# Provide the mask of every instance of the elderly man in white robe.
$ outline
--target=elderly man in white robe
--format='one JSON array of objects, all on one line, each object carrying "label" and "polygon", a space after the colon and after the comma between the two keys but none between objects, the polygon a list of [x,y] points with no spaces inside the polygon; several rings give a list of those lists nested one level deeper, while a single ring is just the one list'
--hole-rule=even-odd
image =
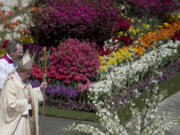
[{"label": "elderly man in white robe", "polygon": [[44,88],[48,87],[46,82],[41,82],[40,87],[34,88],[33,89],[30,83],[28,83],[28,80],[31,75],[34,56],[31,59],[28,51],[27,51],[22,58],[19,63],[17,71],[14,71],[8,75],[8,77],[0,94],[0,135],[38,135],[39,133],[38,118],[38,111],[39,103],[43,101],[43,96],[41,91],[46,89]]},{"label": "elderly man in white robe", "polygon": [[13,40],[14,41],[9,41],[7,49],[7,51],[6,55],[1,58],[0,59],[0,90],[1,90],[4,84],[5,80],[6,80],[9,73],[16,69],[18,64],[17,65],[17,61],[21,56],[22,58],[23,52],[23,44],[21,42]]}]

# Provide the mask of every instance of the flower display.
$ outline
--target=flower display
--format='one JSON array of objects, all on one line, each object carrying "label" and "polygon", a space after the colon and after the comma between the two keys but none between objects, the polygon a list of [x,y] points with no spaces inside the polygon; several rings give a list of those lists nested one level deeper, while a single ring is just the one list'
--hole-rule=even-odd
[{"label": "flower display", "polygon": [[[137,10],[139,10],[135,12],[140,14],[137,14],[143,16],[147,15],[149,17],[158,17],[162,19],[168,14],[166,13],[172,12],[176,9],[177,5],[176,7],[176,1],[174,0],[132,0],[128,2],[130,3],[129,4]],[[160,5],[162,6],[159,6]]]},{"label": "flower display", "polygon": [[119,66],[125,63],[130,60],[131,61],[133,61],[133,55],[135,58],[135,54],[133,50],[133,48],[127,47],[122,47],[124,48],[120,48],[118,51],[114,52],[113,52],[107,56],[100,56],[101,64],[100,69],[99,67],[100,72],[106,71],[105,72],[109,71],[107,69],[110,67],[115,66]]},{"label": "flower display", "polygon": [[[171,127],[176,126],[179,122],[180,121],[176,119],[169,121],[167,118],[170,116],[168,112],[163,112],[162,114],[158,115],[157,114],[158,106],[163,99],[164,99],[166,95],[166,91],[162,91],[159,95],[158,93],[159,87],[156,80],[155,81],[154,76],[153,76],[150,81],[151,86],[147,88],[146,88],[148,95],[153,94],[151,98],[146,97],[143,101],[145,105],[145,106],[141,112],[135,105],[136,103],[132,100],[127,101],[122,99],[121,98],[119,102],[123,107],[127,105],[129,106],[132,116],[132,117],[128,123],[121,123],[120,121],[122,118],[118,116],[118,112],[116,106],[116,102],[111,101],[113,96],[110,96],[109,104],[107,104],[107,102],[98,101],[95,96],[92,98],[93,102],[97,109],[96,115],[98,116],[100,124],[100,127],[95,127],[90,125],[80,124],[76,124],[74,123],[66,128],[65,127],[65,131],[69,131],[71,130],[78,131],[83,134],[84,133],[94,135],[145,135],[160,134],[162,135],[166,133],[166,131],[169,131]],[[136,95],[136,98],[140,96],[142,94],[137,91],[134,91],[134,95]],[[125,91],[120,92],[125,94]],[[159,74],[161,73],[156,73]],[[128,114],[123,114],[126,115]]]},{"label": "flower display", "polygon": [[97,73],[98,72],[96,72],[100,65],[99,57],[94,48],[92,47],[93,43],[87,42],[80,42],[79,40],[75,39],[68,39],[66,42],[62,43],[60,43],[58,47],[50,56],[50,65],[48,68],[48,72],[49,76],[57,80],[64,80],[66,84],[70,84],[71,81],[80,82],[86,82],[95,77],[96,77]]},{"label": "flower display", "polygon": [[4,56],[6,52],[6,49],[0,49],[0,58]]},{"label": "flower display", "polygon": [[[178,55],[178,49],[180,46],[180,42],[178,41],[177,40],[174,44],[172,40],[155,50],[153,50],[150,52],[141,57],[137,60],[131,63],[128,63],[118,67],[119,66],[111,66],[111,73],[110,71],[111,76],[108,75],[110,74],[104,73],[106,74],[101,74],[101,81],[99,81],[90,86],[90,92],[95,92],[95,93],[100,91],[106,93],[108,93],[112,88],[112,83],[111,78],[113,78],[113,83],[115,83],[120,88],[125,88],[127,84],[127,82],[131,82],[132,84],[139,81],[149,70],[150,67],[151,69],[154,67],[166,64],[166,62],[169,60],[166,58],[170,57],[174,57]],[[129,70],[132,69],[134,70]],[[165,62],[164,60],[165,58]]]},{"label": "flower display", "polygon": [[[4,10],[5,4],[0,2],[0,24],[2,29],[0,32],[0,57],[5,55],[9,39],[16,39],[24,43],[24,50],[29,50],[30,54],[35,54],[35,63],[33,66],[31,82],[33,87],[38,87],[43,77],[44,71],[43,72],[44,63],[43,50],[46,46],[47,62],[46,78],[49,85],[46,90],[47,98],[47,104],[54,107],[96,112],[93,104],[91,98],[99,93],[102,99],[108,98],[105,95],[111,94],[116,87],[122,90],[130,87],[139,89],[139,93],[143,91],[143,87],[149,86],[149,78],[154,73],[156,68],[162,68],[179,57],[180,43],[180,15],[175,13],[169,19],[170,11],[175,10],[175,0],[131,0],[129,1],[123,0],[48,0],[46,1],[40,1],[33,3],[36,7],[28,7],[25,11],[21,1],[17,1],[17,5],[8,11]],[[122,127],[114,122],[114,130],[107,122],[102,126],[110,129],[118,134]],[[157,78],[159,82],[174,75],[176,73],[169,74],[170,67],[167,71],[163,71],[163,79]],[[112,122],[114,121],[118,122],[118,118],[114,120],[107,119]],[[98,132],[104,134],[96,128],[92,128]],[[178,64],[173,66],[178,70]],[[145,81],[140,85],[138,82]],[[102,114],[106,115],[105,110]],[[116,118],[116,114],[113,114]]]},{"label": "flower display", "polygon": [[164,24],[161,29],[157,30],[155,30],[152,32],[150,32],[140,37],[138,40],[141,44],[142,46],[146,48],[152,44],[157,42],[158,41],[163,39],[166,40],[170,37],[174,35],[176,32],[180,30],[180,21],[176,21],[176,22],[171,23],[173,24],[165,23]]},{"label": "flower display", "polygon": [[177,40],[179,40],[180,42],[180,31],[175,34],[174,35],[171,39],[175,42]]},{"label": "flower display", "polygon": [[129,29],[129,28],[132,24],[131,19],[125,18],[124,17],[122,18],[116,22],[116,27],[115,27],[117,31],[125,31]]},{"label": "flower display", "polygon": [[7,48],[9,40],[4,40],[2,44],[2,48]]},{"label": "flower display", "polygon": [[33,76],[38,79],[42,79],[43,77],[43,70],[39,68],[39,65],[35,64],[33,66],[32,72],[32,76]]},{"label": "flower display", "polygon": [[71,88],[68,88],[62,85],[58,84],[57,83],[55,87],[51,87],[49,84],[48,87],[46,89],[46,93],[50,95],[51,96],[56,97],[60,97],[60,96],[64,97],[68,99],[73,98],[73,99],[77,98],[78,94],[78,91]]},{"label": "flower display", "polygon": [[33,21],[35,25],[33,29],[33,33],[41,34],[36,36],[38,37],[36,38],[44,39],[48,39],[43,43],[52,45],[52,43],[57,45],[59,41],[55,41],[54,38],[55,37],[59,40],[70,38],[85,39],[83,40],[89,39],[91,42],[94,41],[99,43],[110,38],[111,34],[111,32],[116,21],[119,20],[120,15],[119,14],[120,11],[117,6],[115,0],[93,0],[89,1],[85,0],[71,0],[67,1],[61,0],[57,0],[53,1],[48,1],[44,6],[43,10],[43,14],[38,14],[33,17]]},{"label": "flower display", "polygon": [[31,24],[29,18],[27,18],[27,13],[22,14],[24,15],[18,16],[17,15],[23,7],[22,5],[22,1],[17,1],[17,3],[11,7],[10,5],[8,8],[9,8],[7,11],[6,7],[7,9],[7,5],[2,3],[0,7],[0,26],[1,24],[0,39],[2,41],[7,40],[11,40],[13,39],[18,40],[20,37],[21,36],[25,34],[26,33],[22,33],[23,30],[28,28],[30,24]]},{"label": "flower display", "polygon": [[[78,97],[78,91],[71,88],[66,87],[60,84],[56,84],[56,85],[57,86],[53,87],[50,85],[47,86],[46,91],[47,94],[52,97],[63,97],[69,99],[71,98],[74,99]],[[30,81],[31,84],[33,88],[35,87],[39,87],[40,85],[40,81],[38,80],[33,80],[35,81]]]}]

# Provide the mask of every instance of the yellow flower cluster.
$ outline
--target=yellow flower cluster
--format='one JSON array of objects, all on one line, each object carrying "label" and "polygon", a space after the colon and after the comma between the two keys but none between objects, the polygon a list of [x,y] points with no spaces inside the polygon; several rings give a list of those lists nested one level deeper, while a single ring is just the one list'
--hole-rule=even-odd
[{"label": "yellow flower cluster", "polygon": [[169,21],[172,21],[170,22],[180,20],[180,13],[178,14],[173,14],[170,19]]},{"label": "yellow flower cluster", "polygon": [[107,72],[107,68],[113,66],[117,66],[121,64],[122,63],[130,61],[132,62],[134,58],[135,55],[134,52],[138,52],[138,49],[136,48],[128,47],[124,47],[120,49],[117,50],[119,51],[113,52],[109,55],[105,56],[100,56],[101,65],[99,69],[100,72],[104,72],[103,71]]},{"label": "yellow flower cluster", "polygon": [[4,56],[6,52],[6,49],[0,49],[0,58]]},{"label": "yellow flower cluster", "polygon": [[142,25],[140,25],[144,27],[140,27],[135,28],[133,25],[131,26],[130,27],[127,32],[129,33],[127,34],[133,35],[131,36],[135,38],[133,39],[135,39],[141,36],[150,31],[151,26],[148,24],[142,23]]},{"label": "yellow flower cluster", "polygon": [[[179,21],[177,20],[171,24],[167,23],[165,23],[161,26],[158,27],[161,28],[145,34],[142,33],[138,35],[142,36],[138,38],[139,43],[142,43],[140,44],[139,44],[134,47],[124,47],[115,52],[113,52],[109,55],[105,56],[100,56],[101,65],[99,69],[100,72],[107,72],[107,69],[112,66],[117,66],[121,64],[129,61],[131,62],[135,59],[145,54],[146,48],[153,48],[155,43],[160,40],[164,39],[166,40],[170,37],[174,35],[175,33],[176,32],[180,30],[180,20]],[[133,29],[135,28],[132,25],[127,32],[131,32],[134,34],[140,33],[140,32],[144,30],[140,28]],[[150,28],[150,25],[148,24],[143,24],[143,27],[147,30],[151,29]],[[122,30],[121,32],[119,32],[118,36],[122,36],[123,34]],[[180,13],[177,17],[177,18],[179,17],[180,18]],[[140,22],[142,21],[140,20],[139,20]]]},{"label": "yellow flower cluster", "polygon": [[34,44],[34,40],[31,36],[27,35],[25,35],[21,37],[20,41],[24,43],[25,44]]}]

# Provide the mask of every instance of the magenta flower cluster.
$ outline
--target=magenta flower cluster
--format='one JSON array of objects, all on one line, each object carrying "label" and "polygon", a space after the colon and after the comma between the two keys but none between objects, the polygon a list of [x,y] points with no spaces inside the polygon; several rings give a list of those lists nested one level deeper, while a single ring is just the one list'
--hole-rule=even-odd
[{"label": "magenta flower cluster", "polygon": [[130,0],[130,4],[132,4],[132,6],[136,6],[140,9],[138,10],[141,10],[142,15],[145,15],[145,13],[150,17],[163,15],[163,16],[167,14],[168,13],[172,12],[172,11],[176,10],[176,0]]},{"label": "magenta flower cluster", "polygon": [[75,39],[68,39],[66,42],[62,43],[60,43],[56,50],[50,56],[50,65],[48,68],[48,72],[49,76],[57,80],[63,80],[67,84],[71,83],[71,81],[80,82],[86,82],[95,77],[96,77],[97,73],[96,72],[100,65],[99,56],[96,51],[94,47],[92,47],[96,45],[94,42],[92,43],[84,41],[85,42],[80,42],[79,40]]},{"label": "magenta flower cluster", "polygon": [[116,30],[117,31],[119,32],[120,31],[125,31],[129,29],[132,24],[133,26],[133,24],[130,19],[129,19],[122,17],[121,18],[121,19],[116,22],[116,28],[115,26]]},{"label": "magenta flower cluster", "polygon": [[110,38],[111,34],[111,32],[116,21],[118,20],[120,11],[116,3],[116,0],[61,0],[52,0],[48,2],[43,10],[43,14],[40,14],[34,18],[35,25],[37,30],[38,29],[40,33],[41,31],[41,37],[44,33],[44,37],[49,39],[47,40],[52,41],[53,37],[60,40],[64,38],[66,39],[68,38],[89,39],[90,41],[101,42],[102,42]]}]

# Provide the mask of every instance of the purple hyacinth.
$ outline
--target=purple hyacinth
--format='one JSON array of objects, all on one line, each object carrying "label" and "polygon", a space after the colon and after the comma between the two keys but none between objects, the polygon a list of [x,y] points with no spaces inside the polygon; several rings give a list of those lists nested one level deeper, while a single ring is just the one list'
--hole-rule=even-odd
[{"label": "purple hyacinth", "polygon": [[[46,93],[50,95],[51,97],[56,96],[63,96],[68,99],[73,98],[73,99],[78,97],[78,91],[74,89],[66,87],[60,84],[58,84],[54,87],[53,87],[50,85],[48,85],[46,89]],[[40,85],[40,81],[38,80],[33,80],[35,81],[30,81],[31,84],[33,88],[35,87],[39,87]]]},{"label": "purple hyacinth", "polygon": [[35,81],[30,81],[30,85],[31,84],[33,88],[41,86],[40,85],[40,84],[39,80],[33,80]]},{"label": "purple hyacinth", "polygon": [[69,99],[70,98],[76,98],[78,95],[78,91],[71,88],[68,88],[62,85],[59,84],[55,86],[57,87],[55,88],[56,92],[57,95],[61,95],[61,94],[65,96],[65,97]]}]

